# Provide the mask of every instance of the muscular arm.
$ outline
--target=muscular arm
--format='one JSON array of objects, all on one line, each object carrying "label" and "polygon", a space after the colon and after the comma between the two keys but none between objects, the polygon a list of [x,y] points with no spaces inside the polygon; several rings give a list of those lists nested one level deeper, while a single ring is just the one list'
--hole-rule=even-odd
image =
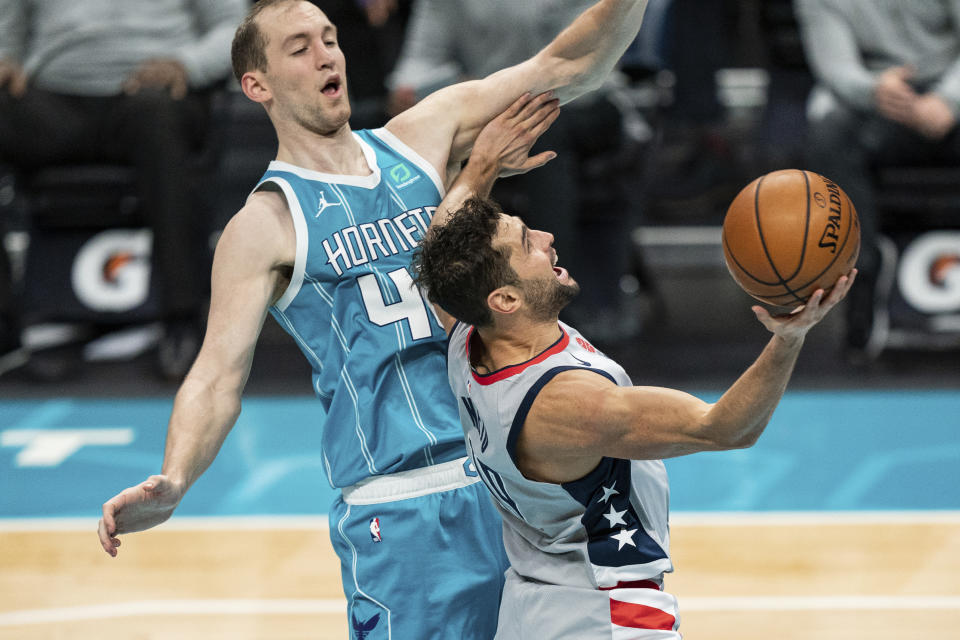
[{"label": "muscular arm", "polygon": [[822,291],[811,298],[804,310],[794,315],[775,318],[760,307],[753,308],[758,317],[774,334],[759,357],[715,403],[707,403],[686,393],[671,389],[651,387],[619,387],[597,374],[581,369],[559,374],[542,389],[533,404],[518,439],[518,465],[529,478],[551,482],[565,482],[580,478],[594,468],[603,457],[634,459],[658,459],[705,451],[748,447],[755,443],[765,428],[786,388],[807,332],[846,295],[853,278],[842,277],[825,301]]},{"label": "muscular arm", "polygon": [[290,218],[279,195],[267,192],[254,195],[250,202],[229,223],[221,236],[213,264],[211,306],[205,340],[197,359],[176,396],[169,426],[162,473],[188,488],[210,464],[239,414],[241,394],[248,377],[256,344],[269,306],[277,297],[286,281],[282,267],[293,262],[292,248],[296,245]]},{"label": "muscular arm", "polygon": [[283,201],[276,193],[257,193],[227,225],[219,241],[213,264],[211,304],[206,334],[198,357],[177,393],[168,427],[166,447],[161,473],[125,490],[104,504],[98,535],[105,550],[115,557],[119,544],[118,535],[147,529],[168,519],[188,489],[211,464],[239,414],[241,394],[249,374],[255,346],[269,305],[277,298],[286,282],[286,265],[292,264],[295,247],[294,231]]},{"label": "muscular arm", "polygon": [[599,87],[639,30],[647,0],[601,0],[581,15],[533,58],[478,80],[465,82],[441,89],[390,121],[386,127],[426,158],[444,175],[455,173],[483,126],[525,92],[536,95],[552,89],[562,104],[582,94]]}]

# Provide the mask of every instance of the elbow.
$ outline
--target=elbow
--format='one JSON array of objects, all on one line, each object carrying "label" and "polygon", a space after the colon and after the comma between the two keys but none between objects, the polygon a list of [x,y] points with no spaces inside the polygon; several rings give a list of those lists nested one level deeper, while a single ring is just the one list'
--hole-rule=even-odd
[{"label": "elbow", "polygon": [[738,437],[730,439],[728,450],[741,449],[745,449],[753,447],[758,441],[760,436],[760,432],[753,432],[741,435]]},{"label": "elbow", "polygon": [[595,73],[589,60],[571,57],[568,55],[547,50],[540,53],[532,62],[540,77],[546,80],[542,90],[553,90],[562,104],[569,102],[577,97],[600,87],[604,81],[604,74]]},{"label": "elbow", "polygon": [[701,433],[712,449],[718,451],[723,451],[750,448],[756,444],[766,423],[753,425],[746,428],[731,428],[716,424],[709,424],[701,426]]},{"label": "elbow", "polygon": [[563,104],[583,95],[599,89],[603,84],[606,78],[602,75],[594,74],[584,72],[570,76],[567,80],[566,84],[557,90],[557,94]]}]

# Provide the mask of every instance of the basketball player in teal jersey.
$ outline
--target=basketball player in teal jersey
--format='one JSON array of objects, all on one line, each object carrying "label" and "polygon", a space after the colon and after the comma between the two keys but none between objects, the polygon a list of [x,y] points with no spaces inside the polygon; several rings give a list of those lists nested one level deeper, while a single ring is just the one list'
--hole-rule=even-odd
[{"label": "basketball player in teal jersey", "polygon": [[[410,285],[409,257],[482,127],[521,95],[551,92],[563,103],[599,85],[639,30],[646,0],[602,0],[585,12],[534,58],[480,80],[444,88],[375,131],[351,132],[345,63],[334,26],[314,4],[300,0],[260,0],[236,33],[233,50],[235,71],[245,95],[264,106],[278,135],[278,155],[244,206],[226,226],[216,249],[208,327],[202,349],[175,398],[162,471],[105,502],[98,534],[105,551],[116,556],[121,534],[147,529],[168,519],[188,488],[212,462],[239,413],[240,399],[262,323],[268,311],[293,336],[313,369],[313,386],[319,401],[317,427],[323,427],[323,457],[330,483],[342,492],[330,512],[331,538],[340,558],[352,638],[418,640],[431,638],[488,639],[493,636],[505,565],[498,518],[467,460],[455,403],[445,379],[445,333],[418,290]],[[521,170],[546,161],[544,157],[525,163]],[[550,96],[534,99],[545,106]]]},{"label": "basketball player in teal jersey", "polygon": [[573,328],[559,321],[558,314],[579,290],[576,280],[559,265],[551,234],[529,229],[517,218],[503,213],[485,197],[498,172],[497,154],[489,152],[492,134],[511,138],[537,115],[534,104],[517,104],[484,128],[468,164],[446,196],[414,261],[418,281],[428,292],[448,333],[448,377],[459,407],[470,456],[504,519],[503,541],[510,560],[496,640],[680,640],[677,599],[664,589],[664,574],[673,570],[669,548],[669,488],[661,458],[751,446],[763,431],[783,393],[808,331],[844,298],[857,272],[841,277],[828,296],[819,289],[802,310],[776,318],[757,305],[753,312],[773,336],[757,360],[715,404],[672,389],[634,386],[625,371]]}]

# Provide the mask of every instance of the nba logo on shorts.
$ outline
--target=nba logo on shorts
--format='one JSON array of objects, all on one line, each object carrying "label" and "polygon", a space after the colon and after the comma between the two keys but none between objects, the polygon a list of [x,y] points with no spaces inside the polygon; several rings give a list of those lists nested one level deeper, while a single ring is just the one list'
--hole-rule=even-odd
[{"label": "nba logo on shorts", "polygon": [[370,525],[370,532],[372,541],[377,543],[382,542],[379,517],[371,518]]}]

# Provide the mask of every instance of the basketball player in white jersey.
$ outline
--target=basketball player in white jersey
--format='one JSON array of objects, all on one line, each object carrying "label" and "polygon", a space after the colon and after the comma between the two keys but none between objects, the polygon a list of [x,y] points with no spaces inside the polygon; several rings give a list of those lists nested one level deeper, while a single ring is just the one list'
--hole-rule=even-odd
[{"label": "basketball player in white jersey", "polygon": [[[468,462],[456,405],[444,375],[446,334],[410,279],[410,256],[483,126],[523,94],[551,92],[564,103],[600,85],[639,30],[647,0],[599,0],[533,58],[484,78],[443,88],[374,131],[352,131],[345,58],[338,45],[336,28],[315,4],[302,0],[259,0],[236,32],[233,47],[234,72],[245,95],[264,107],[278,135],[278,154],[240,211],[226,225],[215,252],[208,326],[201,351],[177,394],[169,422],[162,471],[106,501],[98,531],[105,552],[117,555],[120,535],[153,527],[169,518],[187,491],[214,459],[240,412],[240,401],[264,318],[270,312],[294,338],[312,368],[311,384],[317,395],[317,420],[304,428],[323,428],[322,458],[330,484],[340,491],[329,511],[331,540],[339,557],[352,638],[406,640],[433,638],[488,640],[494,633],[505,562],[499,518]],[[504,24],[502,38],[511,38],[511,25]]]},{"label": "basketball player in white jersey", "polygon": [[469,163],[444,200],[413,264],[449,333],[448,376],[458,404],[470,454],[504,521],[504,542],[510,563],[499,616],[497,640],[651,640],[680,638],[677,600],[664,589],[664,574],[673,570],[669,551],[668,482],[661,458],[752,446],[761,435],[785,389],[808,331],[845,297],[856,272],[840,277],[828,296],[818,289],[799,312],[777,318],[760,306],[752,307],[758,319],[773,335],[760,356],[717,402],[711,404],[674,389],[633,386],[625,371],[575,330],[558,320],[558,313],[580,288],[558,261],[551,234],[530,229],[483,198],[498,173],[497,160],[487,143],[544,115],[533,100],[519,102],[480,133]]}]

